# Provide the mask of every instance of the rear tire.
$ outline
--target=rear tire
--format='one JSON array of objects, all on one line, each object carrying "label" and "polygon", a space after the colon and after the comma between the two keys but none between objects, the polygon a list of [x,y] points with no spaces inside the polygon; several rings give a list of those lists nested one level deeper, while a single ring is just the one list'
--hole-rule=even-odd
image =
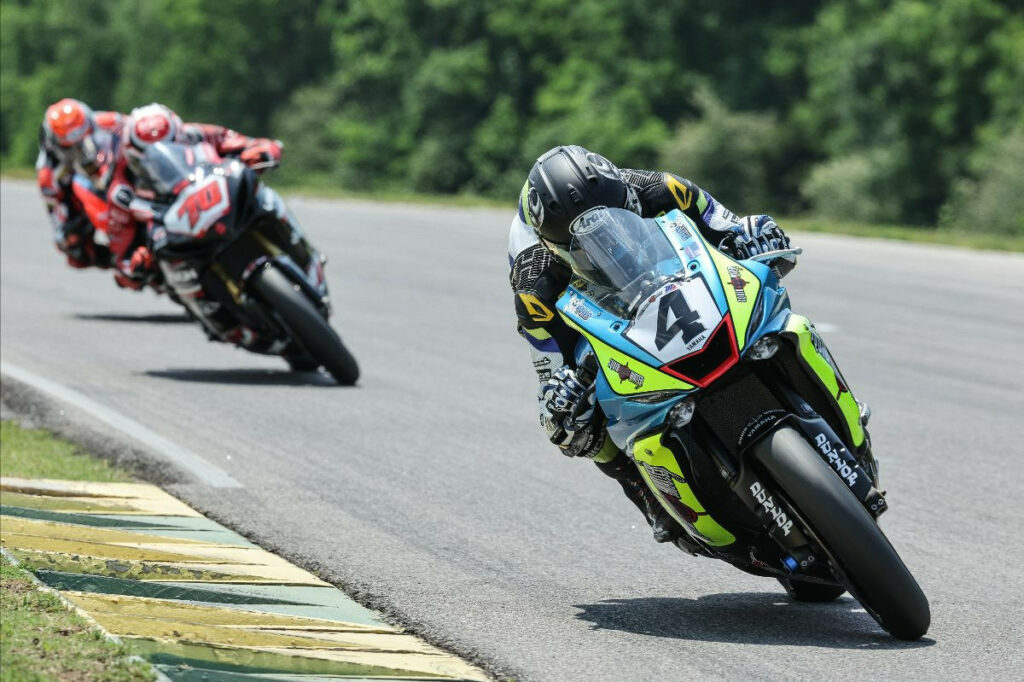
[{"label": "rear tire", "polygon": [[930,624],[930,609],[926,598],[916,581],[874,520],[849,489],[821,459],[806,440],[794,428],[785,426],[764,437],[754,448],[754,456],[807,524],[811,533],[841,572],[848,589],[883,628],[899,639],[916,641],[926,633]]},{"label": "rear tire", "polygon": [[359,378],[359,369],[355,359],[346,348],[338,335],[311,302],[286,275],[272,265],[256,271],[249,280],[249,285],[254,293],[266,304],[275,311],[297,342],[342,385],[354,385]]}]

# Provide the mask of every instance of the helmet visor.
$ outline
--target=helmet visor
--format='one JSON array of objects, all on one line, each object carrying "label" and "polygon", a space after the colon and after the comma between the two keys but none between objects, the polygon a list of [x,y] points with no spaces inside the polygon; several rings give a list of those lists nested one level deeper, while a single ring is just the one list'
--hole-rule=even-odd
[{"label": "helmet visor", "polygon": [[645,219],[628,210],[599,207],[585,212],[574,221],[570,229],[572,237],[568,250],[568,260],[575,273],[629,309],[637,299],[654,285],[679,272],[683,267],[675,249],[657,222],[652,219]]}]

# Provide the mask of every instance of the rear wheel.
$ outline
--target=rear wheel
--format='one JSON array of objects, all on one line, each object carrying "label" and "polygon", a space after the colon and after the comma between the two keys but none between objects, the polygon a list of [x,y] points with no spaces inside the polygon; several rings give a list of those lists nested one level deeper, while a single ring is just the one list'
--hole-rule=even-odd
[{"label": "rear wheel", "polygon": [[833,566],[837,568],[850,591],[886,630],[899,639],[916,640],[926,633],[930,624],[930,609],[926,598],[916,581],[874,520],[841,480],[818,456],[807,441],[792,427],[782,427],[760,441],[754,448],[755,457],[809,527],[810,533],[828,555]]},{"label": "rear wheel", "polygon": [[354,358],[345,347],[338,335],[311,302],[287,276],[275,267],[270,266],[261,269],[253,274],[249,282],[252,291],[266,304],[275,311],[297,342],[342,385],[353,385],[359,377],[359,368]]}]

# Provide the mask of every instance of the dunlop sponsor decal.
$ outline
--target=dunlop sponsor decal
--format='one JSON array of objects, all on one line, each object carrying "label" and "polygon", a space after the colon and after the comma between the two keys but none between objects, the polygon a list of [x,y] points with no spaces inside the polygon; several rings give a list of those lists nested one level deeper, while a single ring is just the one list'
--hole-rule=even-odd
[{"label": "dunlop sponsor decal", "polygon": [[306,680],[350,678],[384,679],[488,680],[485,672],[389,624],[315,576],[254,545],[151,485],[1,479],[0,484],[0,538],[4,551],[105,629],[123,640],[170,679],[192,681],[301,678]]}]

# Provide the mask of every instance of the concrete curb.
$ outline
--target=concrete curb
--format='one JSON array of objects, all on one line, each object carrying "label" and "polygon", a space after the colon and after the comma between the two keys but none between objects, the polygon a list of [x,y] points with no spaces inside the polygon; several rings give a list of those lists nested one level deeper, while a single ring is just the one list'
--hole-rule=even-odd
[{"label": "concrete curb", "polygon": [[4,478],[0,480],[0,512],[4,521],[0,539],[4,553],[35,574],[36,578],[109,634],[128,644],[170,680],[285,679],[300,675],[305,679],[489,680],[485,672],[392,625],[315,576],[262,549],[202,515],[160,489],[147,484],[101,483]]}]

